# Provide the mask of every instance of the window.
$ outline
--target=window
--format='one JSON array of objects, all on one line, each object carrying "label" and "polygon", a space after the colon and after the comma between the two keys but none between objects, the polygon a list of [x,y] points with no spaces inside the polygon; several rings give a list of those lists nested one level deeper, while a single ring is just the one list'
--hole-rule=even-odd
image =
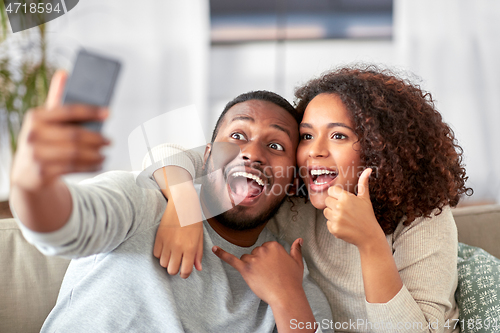
[{"label": "window", "polygon": [[379,38],[388,39],[392,38],[392,26],[393,0],[246,0],[210,0],[211,22],[211,37],[212,43],[228,43],[267,40],[286,40],[348,38]]}]

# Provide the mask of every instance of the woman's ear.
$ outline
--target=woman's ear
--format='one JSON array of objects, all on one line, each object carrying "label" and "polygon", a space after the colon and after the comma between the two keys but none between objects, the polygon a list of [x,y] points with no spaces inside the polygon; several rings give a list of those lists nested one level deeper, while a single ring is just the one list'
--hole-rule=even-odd
[{"label": "woman's ear", "polygon": [[206,165],[209,157],[210,157],[212,146],[209,142],[206,146],[204,154],[204,157],[202,169],[205,170]]}]

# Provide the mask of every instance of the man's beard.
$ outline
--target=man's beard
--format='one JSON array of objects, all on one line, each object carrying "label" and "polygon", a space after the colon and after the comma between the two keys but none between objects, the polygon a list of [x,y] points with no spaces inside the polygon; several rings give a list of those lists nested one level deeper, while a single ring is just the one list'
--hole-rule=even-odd
[{"label": "man's beard", "polygon": [[[207,160],[206,167],[202,178],[201,195],[204,204],[211,213],[222,212],[214,217],[218,222],[229,229],[242,231],[245,230],[254,229],[266,223],[277,211],[280,207],[285,197],[278,201],[278,198],[275,204],[271,204],[267,209],[258,215],[253,217],[249,216],[247,212],[248,208],[241,206],[234,206],[229,210],[225,210],[222,204],[218,198],[223,197],[220,193],[216,193],[213,189],[217,188],[215,184],[217,180],[213,179],[213,175],[209,175],[214,172],[213,162],[210,155]],[[225,185],[222,190],[226,191],[227,187]]]}]

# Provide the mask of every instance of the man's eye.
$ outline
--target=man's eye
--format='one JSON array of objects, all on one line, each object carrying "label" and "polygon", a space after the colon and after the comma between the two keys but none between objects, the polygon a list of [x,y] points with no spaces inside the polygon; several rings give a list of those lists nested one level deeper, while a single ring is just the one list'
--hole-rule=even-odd
[{"label": "man's eye", "polygon": [[245,136],[244,138],[243,134],[239,133],[232,133],[231,136],[231,138],[238,140],[245,140]]},{"label": "man's eye", "polygon": [[271,143],[270,142],[269,147],[272,149],[280,151],[284,151],[284,147],[280,144],[276,143]]},{"label": "man's eye", "polygon": [[302,140],[311,140],[313,138],[312,135],[308,134],[303,134],[301,137]]},{"label": "man's eye", "polygon": [[347,138],[347,136],[343,134],[339,133],[334,133],[336,134],[333,134],[332,138],[338,140],[342,140]]}]

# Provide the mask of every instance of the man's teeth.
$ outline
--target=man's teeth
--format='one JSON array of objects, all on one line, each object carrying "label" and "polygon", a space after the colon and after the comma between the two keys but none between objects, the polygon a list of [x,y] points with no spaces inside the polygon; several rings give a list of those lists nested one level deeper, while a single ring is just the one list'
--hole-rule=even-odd
[{"label": "man's teeth", "polygon": [[332,174],[336,174],[336,172],[334,171],[322,169],[314,169],[312,170],[311,171],[311,175],[315,175]]},{"label": "man's teeth", "polygon": [[257,182],[258,185],[263,186],[264,186],[264,184],[263,180],[259,177],[255,175],[245,172],[236,172],[231,175],[235,178],[238,177],[245,177],[253,180]]}]

